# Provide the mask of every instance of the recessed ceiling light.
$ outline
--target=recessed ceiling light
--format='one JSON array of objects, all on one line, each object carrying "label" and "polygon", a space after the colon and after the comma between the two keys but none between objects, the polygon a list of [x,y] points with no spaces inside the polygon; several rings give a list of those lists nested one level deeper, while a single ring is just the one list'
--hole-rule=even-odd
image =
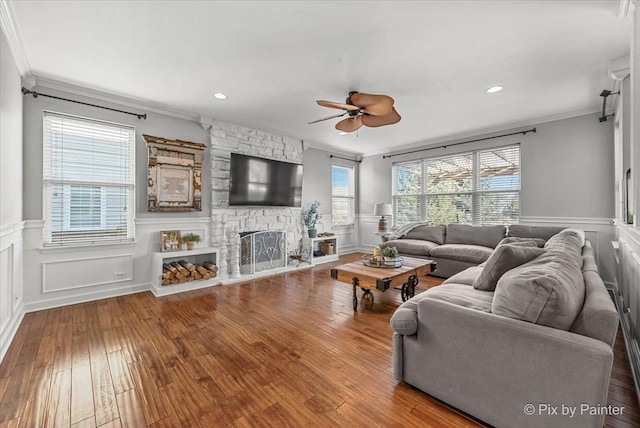
[{"label": "recessed ceiling light", "polygon": [[218,99],[222,100],[227,99],[227,95],[223,93],[219,92],[215,93],[212,95],[217,99]]},{"label": "recessed ceiling light", "polygon": [[347,132],[341,131],[337,133],[339,134],[337,135],[347,135]]},{"label": "recessed ceiling light", "polygon": [[488,93],[495,93],[500,91],[504,89],[503,86],[492,86],[485,91]]}]

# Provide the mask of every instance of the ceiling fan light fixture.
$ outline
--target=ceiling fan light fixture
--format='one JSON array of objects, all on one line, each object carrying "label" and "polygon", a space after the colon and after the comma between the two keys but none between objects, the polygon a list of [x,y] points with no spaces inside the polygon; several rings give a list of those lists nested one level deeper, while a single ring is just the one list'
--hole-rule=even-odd
[{"label": "ceiling fan light fixture", "polygon": [[501,91],[505,88],[503,86],[497,85],[496,86],[488,87],[490,88],[486,89],[486,92],[491,94],[492,93],[496,93]]},{"label": "ceiling fan light fixture", "polygon": [[347,135],[347,132],[343,131],[339,131],[341,132],[338,132],[338,135],[344,136],[342,135]]},{"label": "ceiling fan light fixture", "polygon": [[213,94],[213,97],[220,100],[224,100],[227,99],[227,95],[223,93],[219,92],[217,92]]}]

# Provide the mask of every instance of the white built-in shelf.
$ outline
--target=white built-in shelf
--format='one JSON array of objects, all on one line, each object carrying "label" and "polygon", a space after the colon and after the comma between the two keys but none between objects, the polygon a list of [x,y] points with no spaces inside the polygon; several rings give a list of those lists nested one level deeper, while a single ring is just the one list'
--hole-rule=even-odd
[{"label": "white built-in shelf", "polygon": [[[339,244],[337,234],[332,236],[326,236],[313,238],[309,238],[310,244],[310,254],[309,261],[311,265],[335,261],[339,260],[338,252],[339,248],[338,246]],[[321,250],[321,243],[328,242],[333,244],[333,254],[326,254],[322,256],[314,256],[314,251],[318,251]]]},{"label": "white built-in shelf", "polygon": [[203,264],[204,260],[218,265],[218,248],[208,247],[197,247],[192,250],[185,250],[170,252],[154,252],[152,256],[152,264],[151,269],[152,273],[151,288],[152,293],[158,297],[204,288],[220,284],[222,282],[216,277],[207,280],[196,280],[178,284],[166,285],[162,286],[162,274],[163,270],[162,265],[169,262],[184,260],[193,263]]}]

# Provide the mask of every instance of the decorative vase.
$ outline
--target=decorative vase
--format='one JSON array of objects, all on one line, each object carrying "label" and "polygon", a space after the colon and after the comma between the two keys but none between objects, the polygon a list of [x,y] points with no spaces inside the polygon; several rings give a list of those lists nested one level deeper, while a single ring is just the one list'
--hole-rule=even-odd
[{"label": "decorative vase", "polygon": [[194,248],[195,242],[191,241],[190,241],[186,243],[187,245],[187,250],[193,250]]},{"label": "decorative vase", "polygon": [[308,234],[309,238],[316,238],[317,236],[317,229],[313,228],[314,229],[308,229]]}]

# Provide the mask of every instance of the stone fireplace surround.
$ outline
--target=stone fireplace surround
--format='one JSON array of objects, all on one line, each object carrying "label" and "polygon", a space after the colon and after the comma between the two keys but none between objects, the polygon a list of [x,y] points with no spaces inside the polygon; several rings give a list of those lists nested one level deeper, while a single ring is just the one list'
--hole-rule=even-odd
[{"label": "stone fireplace surround", "polygon": [[238,232],[265,230],[277,231],[287,231],[287,249],[290,251],[299,247],[303,231],[301,208],[279,207],[229,207],[229,190],[230,156],[232,152],[248,155],[297,163],[302,163],[303,148],[302,141],[220,121],[213,121],[210,131],[211,193],[211,212],[212,220],[211,245],[215,246],[223,242],[222,231],[220,221],[223,214],[226,221],[227,241],[238,236]]}]

